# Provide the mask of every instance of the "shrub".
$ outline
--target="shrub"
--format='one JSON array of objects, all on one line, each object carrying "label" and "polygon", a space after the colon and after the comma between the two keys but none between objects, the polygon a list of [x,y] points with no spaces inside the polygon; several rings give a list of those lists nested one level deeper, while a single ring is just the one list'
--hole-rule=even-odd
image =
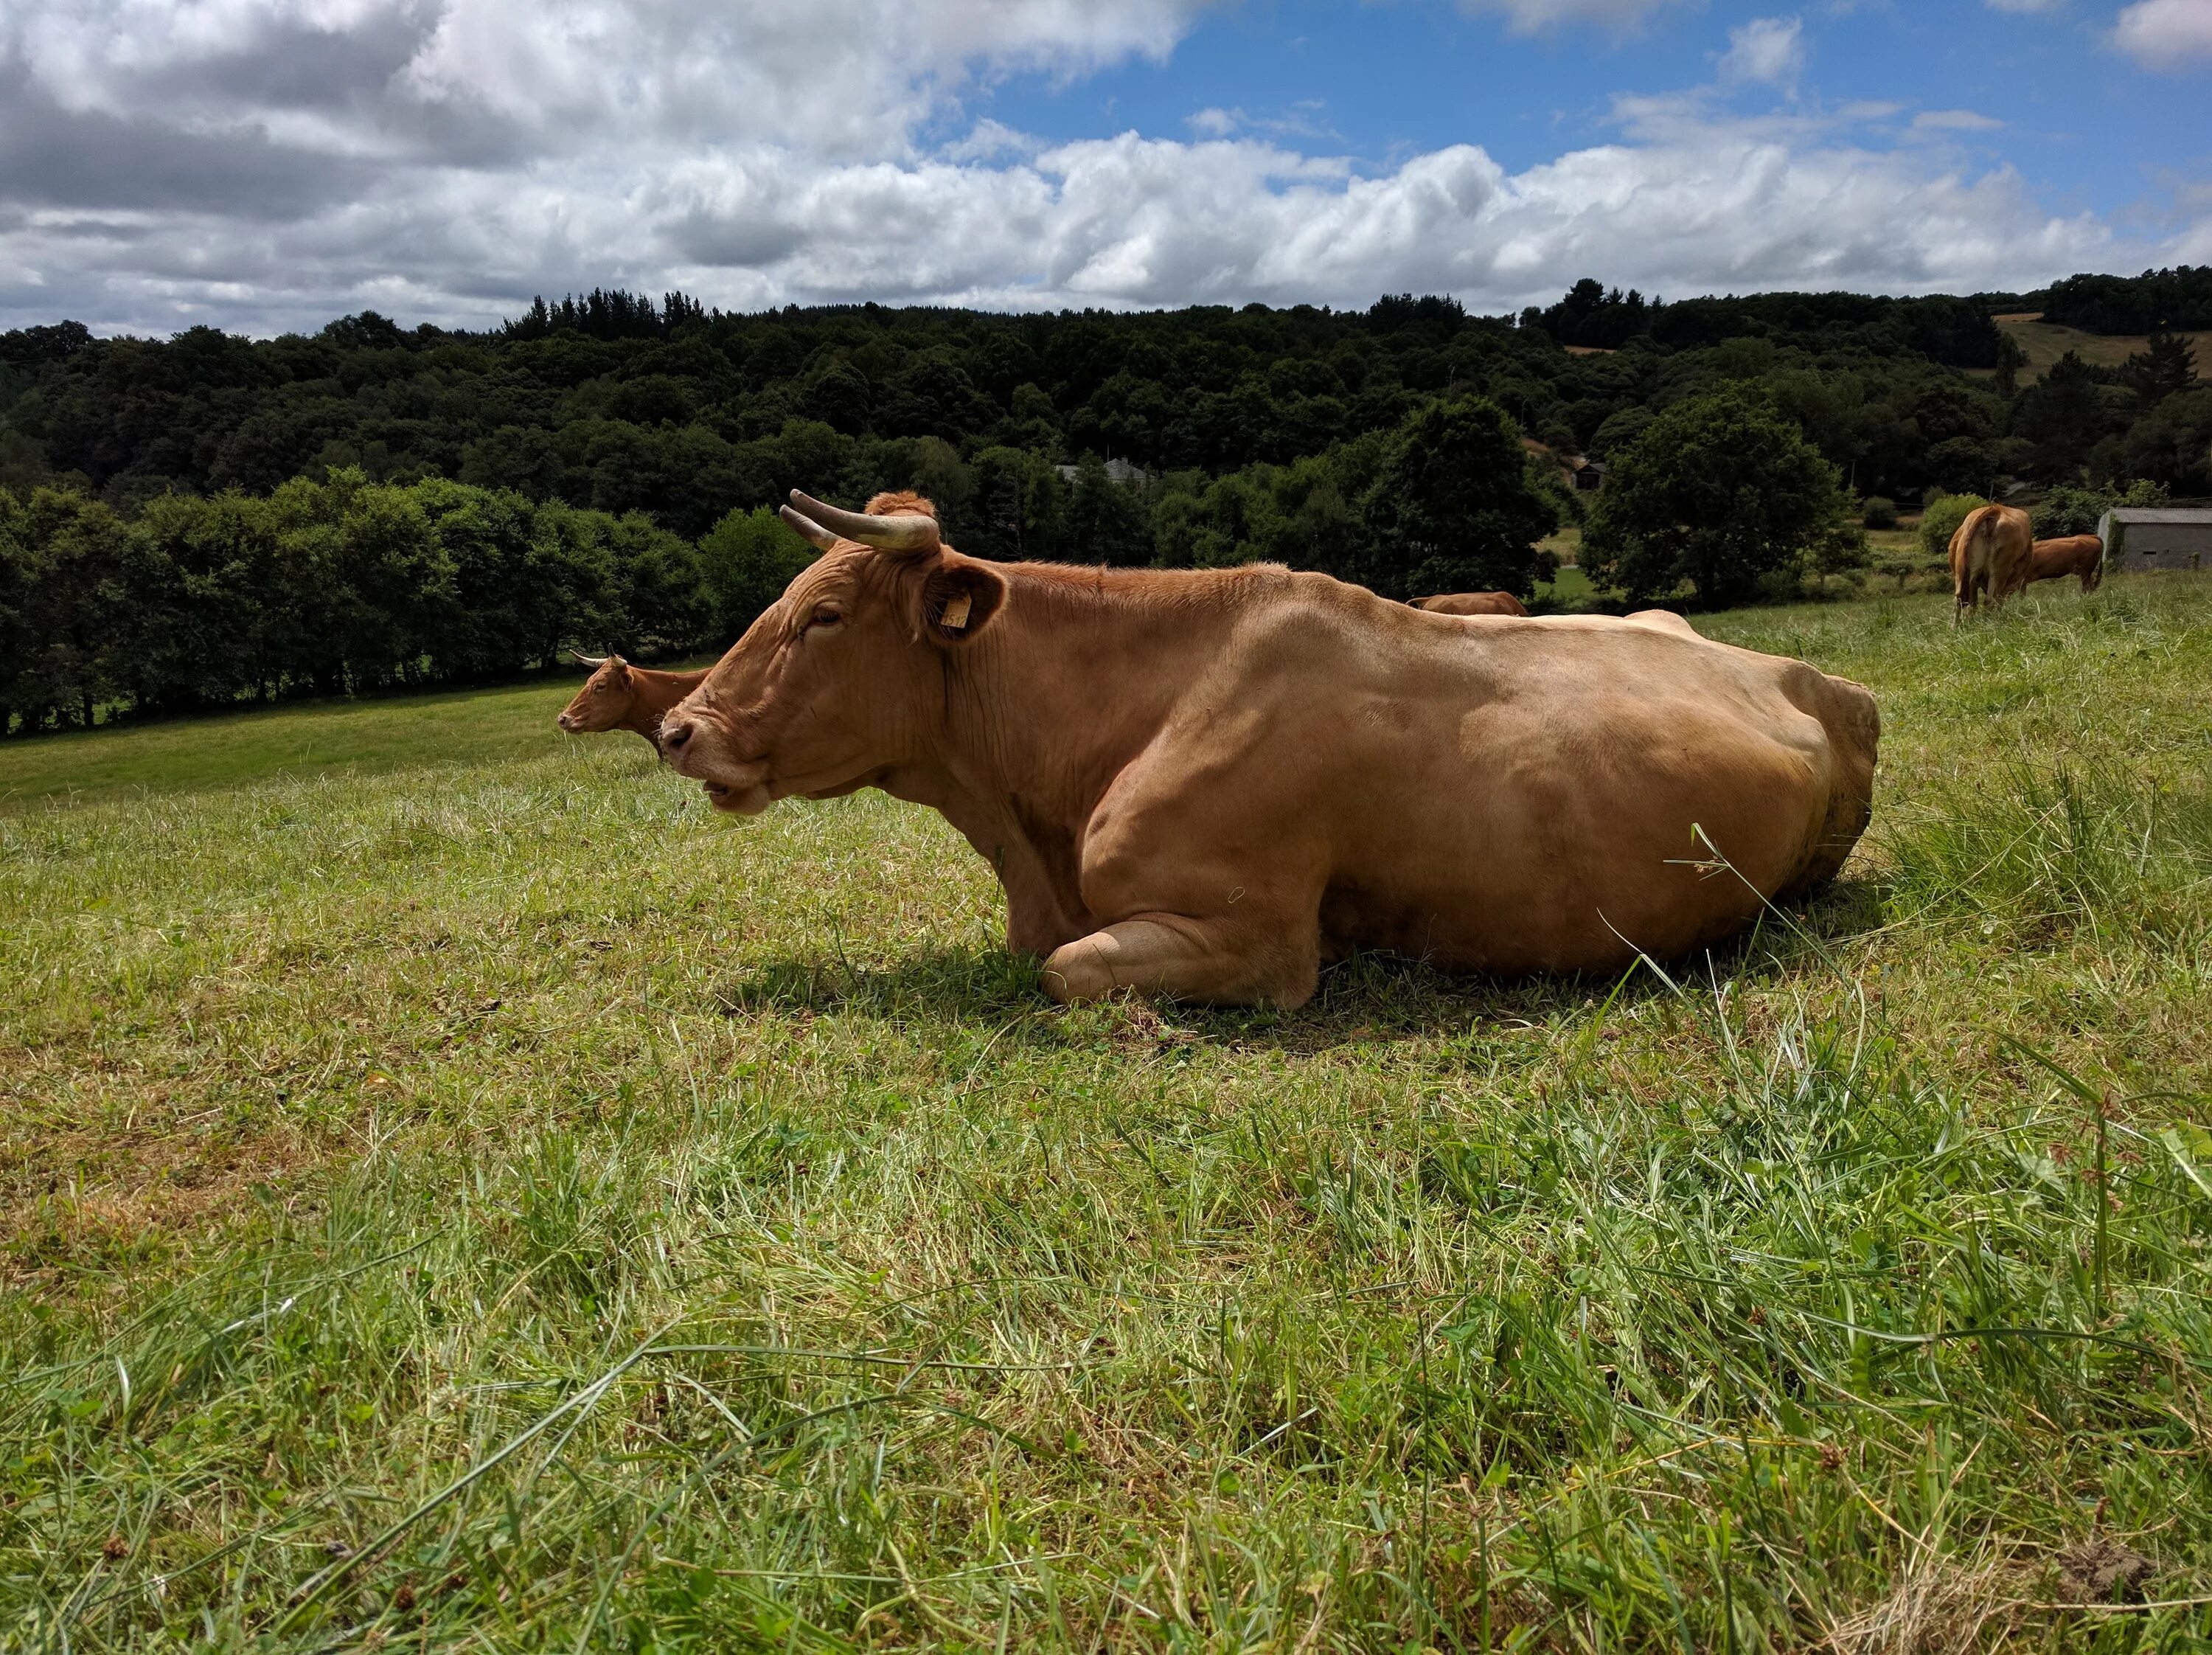
[{"label": "shrub", "polygon": [[1862,512],[1862,524],[1867,529],[1885,530],[1896,528],[1898,522],[1898,511],[1894,502],[1884,496],[1869,496],[1864,502]]}]

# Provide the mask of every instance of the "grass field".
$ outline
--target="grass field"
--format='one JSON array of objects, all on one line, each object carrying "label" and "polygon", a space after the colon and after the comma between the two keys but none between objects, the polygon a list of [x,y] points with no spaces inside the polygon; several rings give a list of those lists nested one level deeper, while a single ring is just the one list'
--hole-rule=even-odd
[{"label": "grass field", "polygon": [[1449,981],[1402,961],[1351,961],[1296,1014],[1052,1005],[998,946],[995,885],[938,818],[872,795],[720,820],[630,737],[560,738],[560,686],[289,711],[0,746],[0,1640],[46,1649],[2183,1649],[2212,1635],[2212,579],[2121,575],[2088,601],[2052,587],[1955,633],[1935,595],[1711,616],[1701,626],[1870,683],[1887,721],[1875,831],[1838,885],[1727,953],[1601,983]]}]

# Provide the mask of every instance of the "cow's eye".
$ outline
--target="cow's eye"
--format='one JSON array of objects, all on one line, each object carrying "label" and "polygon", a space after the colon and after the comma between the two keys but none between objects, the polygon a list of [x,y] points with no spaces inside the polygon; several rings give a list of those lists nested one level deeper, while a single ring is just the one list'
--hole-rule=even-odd
[{"label": "cow's eye", "polygon": [[811,616],[809,623],[810,627],[825,627],[837,625],[843,618],[842,611],[836,604],[823,603],[816,605]]}]

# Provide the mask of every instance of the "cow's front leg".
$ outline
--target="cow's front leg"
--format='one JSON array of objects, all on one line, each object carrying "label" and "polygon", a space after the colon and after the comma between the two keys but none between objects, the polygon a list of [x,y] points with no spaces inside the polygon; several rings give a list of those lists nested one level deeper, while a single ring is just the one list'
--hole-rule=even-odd
[{"label": "cow's front leg", "polygon": [[1043,986],[1057,1001],[1073,1002],[1097,999],[1126,989],[1214,1003],[1270,1005],[1287,1009],[1302,1004],[1314,994],[1318,977],[1318,937],[1314,929],[1278,931],[1241,920],[1237,924],[1168,914],[1139,915],[1107,926],[1055,949],[1043,966]]}]

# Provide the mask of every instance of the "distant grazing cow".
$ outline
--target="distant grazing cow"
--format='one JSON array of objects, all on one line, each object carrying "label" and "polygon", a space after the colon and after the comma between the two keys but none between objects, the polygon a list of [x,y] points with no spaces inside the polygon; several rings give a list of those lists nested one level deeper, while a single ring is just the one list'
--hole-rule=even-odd
[{"label": "distant grazing cow", "polygon": [[1432,613],[1464,616],[1475,615],[1502,615],[1524,617],[1529,612],[1513,593],[1503,590],[1451,594],[1437,594],[1411,600],[1411,607]]},{"label": "distant grazing cow", "polygon": [[708,676],[705,670],[674,673],[631,666],[617,655],[593,659],[572,651],[576,660],[595,669],[556,721],[561,729],[570,733],[598,733],[620,728],[635,733],[657,747],[657,731],[666,712],[690,694]]},{"label": "distant grazing cow", "polygon": [[1302,1004],[1316,989],[1319,961],[1356,949],[1392,949],[1445,967],[1499,972],[1617,970],[1641,952],[1662,959],[1717,941],[1780,899],[1835,874],[1867,823],[1880,721],[1869,692],[1804,664],[1683,636],[1675,625],[1596,617],[1510,619],[1469,629],[1316,574],[1270,566],[1161,572],[977,561],[945,547],[926,501],[882,496],[859,514],[793,494],[785,519],[824,550],[663,723],[662,751],[723,812],[750,816],[791,795],[823,800],[869,786],[939,810],[997,872],[1008,897],[1008,945],[1046,958],[1044,987],[1066,1001],[1132,989],[1217,1002]]},{"label": "distant grazing cow", "polygon": [[2095,591],[2102,580],[2103,543],[2097,535],[2086,534],[2035,541],[2032,546],[2028,569],[2024,584],[2073,575],[2078,575],[2082,593]]},{"label": "distant grazing cow", "polygon": [[1954,624],[1960,614],[1977,607],[1985,594],[1994,609],[2026,586],[2031,545],[2030,520],[2027,512],[2011,507],[1988,505],[1972,510],[1961,522],[1949,543],[1949,560],[1954,590]]}]

